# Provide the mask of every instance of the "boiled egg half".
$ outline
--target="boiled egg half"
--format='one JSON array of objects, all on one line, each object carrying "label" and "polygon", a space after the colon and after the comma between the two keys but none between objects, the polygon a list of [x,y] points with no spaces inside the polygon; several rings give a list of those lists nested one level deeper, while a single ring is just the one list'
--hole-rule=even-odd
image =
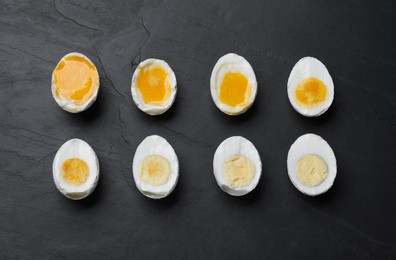
[{"label": "boiled egg half", "polygon": [[301,59],[296,63],[291,72],[288,80],[287,87],[288,96],[291,104],[296,111],[304,116],[311,117],[318,116],[326,112],[332,103],[334,98],[334,86],[332,78],[324,64],[317,59],[312,57],[306,57]]},{"label": "boiled egg half", "polygon": [[82,112],[91,106],[94,102],[96,100],[99,88],[99,75],[96,67],[90,59],[81,53],[69,53],[61,59],[55,68],[52,74],[52,81],[51,88],[53,97],[59,106],[66,111],[73,113]]},{"label": "boiled egg half", "polygon": [[287,162],[288,175],[292,183],[298,190],[307,195],[313,196],[321,194],[325,192],[331,188],[334,182],[337,172],[337,168],[336,159],[333,151],[329,144],[320,136],[313,134],[306,134],[301,136],[292,144],[288,153]]},{"label": "boiled egg half", "polygon": [[212,72],[210,80],[210,85],[211,95],[214,102],[218,109],[229,115],[238,115],[247,111],[252,105],[256,97],[257,91],[257,82],[255,74],[249,62],[243,57],[233,53],[229,53],[220,58],[215,65]]},{"label": "boiled egg half", "polygon": [[158,115],[167,111],[172,105],[174,103],[177,91],[177,83],[175,74],[169,65],[165,61],[157,59],[147,59],[138,65],[132,77],[131,90],[133,100],[137,107],[144,112],[150,115]]},{"label": "boiled egg half", "polygon": [[146,196],[153,199],[159,199],[168,196],[174,189],[177,183],[179,176],[179,165],[178,158],[172,146],[163,137],[156,135],[152,135],[145,138],[139,145],[136,150],[133,160],[133,165],[132,165],[134,181],[139,191]]},{"label": "boiled egg half", "polygon": [[257,185],[261,176],[262,166],[260,157],[258,152],[254,145],[248,140],[240,136],[233,136],[223,141],[218,147],[214,155],[213,164],[213,169],[215,178],[220,188],[227,193],[234,196],[242,196],[252,191]]},{"label": "boiled egg half", "polygon": [[71,139],[62,145],[57,152],[53,162],[53,176],[54,182],[58,190],[65,196],[71,199],[76,200],[83,199],[92,193],[96,186],[99,178],[99,164],[98,159],[94,151],[90,145],[84,141],[79,139]]}]

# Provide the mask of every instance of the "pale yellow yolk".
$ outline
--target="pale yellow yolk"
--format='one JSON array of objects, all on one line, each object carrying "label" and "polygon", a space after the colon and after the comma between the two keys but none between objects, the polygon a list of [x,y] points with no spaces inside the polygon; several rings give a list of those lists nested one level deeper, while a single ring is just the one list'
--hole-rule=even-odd
[{"label": "pale yellow yolk", "polygon": [[77,56],[68,56],[61,61],[55,69],[53,73],[56,89],[56,94],[59,99],[61,95],[65,99],[69,100],[76,105],[80,106],[85,104],[93,94],[98,88],[99,76],[96,67],[90,62],[86,58]]},{"label": "pale yellow yolk", "polygon": [[63,162],[62,169],[62,176],[65,182],[70,185],[77,186],[82,184],[85,183],[88,178],[89,174],[89,168],[85,161],[82,160],[77,158],[72,158]]},{"label": "pale yellow yolk", "polygon": [[167,72],[162,66],[157,66],[152,68],[142,68],[137,78],[137,87],[141,94],[144,102],[147,104],[156,105],[162,105],[169,97],[171,93],[171,89],[169,81],[169,76]]},{"label": "pale yellow yolk", "polygon": [[296,100],[299,105],[303,107],[310,108],[317,106],[321,104],[326,100],[327,96],[327,90],[326,86],[323,82],[318,79],[314,78],[308,78],[303,80],[303,81],[299,83],[295,90],[295,94]]},{"label": "pale yellow yolk", "polygon": [[158,155],[150,155],[145,158],[142,162],[140,166],[140,177],[143,182],[155,186],[159,186],[164,184],[167,182],[171,172],[171,167],[169,161],[163,157]]},{"label": "pale yellow yolk", "polygon": [[251,87],[246,76],[239,72],[227,72],[224,76],[222,83],[221,83],[219,96],[221,102],[231,107],[242,107],[247,105],[251,94]]},{"label": "pale yellow yolk", "polygon": [[295,169],[297,177],[301,183],[307,186],[316,186],[323,182],[326,178],[328,173],[328,168],[327,164],[320,156],[314,155],[304,155],[297,163]]},{"label": "pale yellow yolk", "polygon": [[250,184],[253,179],[255,175],[255,165],[247,157],[241,156],[233,156],[224,163],[223,168],[223,175],[228,184],[233,187],[237,187],[244,186]]}]

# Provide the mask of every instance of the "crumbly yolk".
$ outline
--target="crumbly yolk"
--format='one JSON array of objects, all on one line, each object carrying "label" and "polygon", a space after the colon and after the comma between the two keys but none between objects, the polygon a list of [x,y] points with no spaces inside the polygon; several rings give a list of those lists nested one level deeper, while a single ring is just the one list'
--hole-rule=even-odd
[{"label": "crumbly yolk", "polygon": [[223,175],[228,184],[233,187],[237,187],[244,186],[250,184],[254,177],[255,173],[255,166],[250,159],[244,156],[233,156],[224,163],[223,168]]},{"label": "crumbly yolk", "polygon": [[320,156],[316,155],[304,155],[297,163],[295,169],[297,177],[301,183],[307,186],[316,186],[323,182],[326,178],[328,173],[328,168],[327,164]]},{"label": "crumbly yolk", "polygon": [[327,96],[327,90],[326,86],[321,80],[314,78],[308,78],[303,80],[303,81],[299,83],[295,90],[295,94],[296,100],[299,105],[303,107],[310,108],[317,106],[321,104],[326,100]]},{"label": "crumbly yolk", "polygon": [[70,185],[77,186],[82,184],[85,183],[88,178],[89,174],[89,168],[85,161],[82,160],[78,158],[71,158],[63,162],[62,169],[62,176],[65,182]]},{"label": "crumbly yolk", "polygon": [[159,186],[164,184],[167,182],[171,172],[171,167],[169,161],[163,157],[158,155],[150,155],[145,158],[142,162],[140,166],[140,177],[143,182],[155,186]]},{"label": "crumbly yolk", "polygon": [[171,93],[171,89],[169,81],[169,76],[167,72],[162,66],[156,66],[151,68],[143,68],[141,69],[137,78],[137,87],[141,94],[144,102],[147,104],[156,105],[162,105],[169,97]]},{"label": "crumbly yolk", "polygon": [[251,95],[251,87],[246,76],[239,72],[227,72],[224,76],[223,80],[220,87],[220,93],[219,95],[221,102],[231,107],[241,107],[246,106]]},{"label": "crumbly yolk", "polygon": [[98,88],[99,76],[96,67],[89,61],[86,58],[77,56],[69,56],[62,59],[55,69],[53,73],[56,89],[56,94],[58,98],[62,97],[66,99],[79,106],[84,105]]}]

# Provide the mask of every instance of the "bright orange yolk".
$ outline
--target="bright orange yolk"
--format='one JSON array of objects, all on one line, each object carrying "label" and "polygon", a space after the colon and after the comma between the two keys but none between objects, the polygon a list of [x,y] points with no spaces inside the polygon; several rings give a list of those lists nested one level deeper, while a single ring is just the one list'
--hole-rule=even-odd
[{"label": "bright orange yolk", "polygon": [[89,174],[89,168],[85,161],[82,160],[77,158],[72,158],[63,162],[62,169],[62,176],[65,182],[70,185],[76,186],[85,183],[88,178]]},{"label": "bright orange yolk", "polygon": [[308,78],[301,81],[297,87],[296,86],[295,93],[296,101],[300,106],[309,108],[314,107],[319,105],[325,101],[327,97],[327,90],[326,86],[323,82],[318,79],[314,78]]},{"label": "bright orange yolk", "polygon": [[169,81],[169,75],[162,66],[158,66],[151,68],[143,68],[141,69],[137,78],[137,87],[141,94],[144,102],[147,104],[156,105],[160,105],[164,103],[169,97],[171,93],[171,89]]},{"label": "bright orange yolk", "polygon": [[224,77],[220,87],[220,91],[219,96],[221,102],[231,107],[237,107],[246,106],[251,95],[251,87],[246,76],[239,72],[227,72]]},{"label": "bright orange yolk", "polygon": [[99,76],[96,67],[90,62],[86,58],[77,56],[68,56],[61,61],[55,69],[53,73],[56,89],[56,93],[59,99],[60,95],[65,99],[69,100],[76,105],[80,106],[86,103],[99,86],[98,85],[98,80]]}]

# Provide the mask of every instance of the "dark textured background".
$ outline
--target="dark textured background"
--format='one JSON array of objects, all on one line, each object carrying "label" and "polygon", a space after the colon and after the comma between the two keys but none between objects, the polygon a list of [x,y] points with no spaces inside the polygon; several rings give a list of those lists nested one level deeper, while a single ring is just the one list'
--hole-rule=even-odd
[{"label": "dark textured background", "polygon": [[[153,257],[182,258],[323,258],[396,259],[396,140],[395,136],[396,124],[396,3],[392,1],[317,1],[313,0],[233,1],[202,0],[198,1],[26,1],[0,0],[0,258],[69,258],[149,258]],[[319,134],[332,146],[338,161],[338,174],[333,188],[322,196],[311,198],[296,190],[287,176],[286,159],[289,147],[297,137],[308,132]],[[173,194],[164,200],[156,201],[144,197],[136,190],[131,171],[132,158],[137,145],[149,134],[158,134],[166,138],[175,148],[180,160],[180,180]],[[262,179],[255,191],[244,197],[231,197],[219,189],[212,174],[212,160],[215,149],[224,139],[233,135],[241,135],[252,141],[259,151],[263,162]],[[101,89],[96,103],[83,114],[70,114],[60,109],[51,96],[50,81],[52,70],[63,55],[73,51],[84,53],[97,65],[101,78]],[[215,107],[209,93],[209,76],[217,59],[228,52],[234,52],[245,57],[253,67],[259,83],[258,96],[253,106],[246,114],[236,117],[226,116]],[[57,150],[64,142],[75,137],[85,140],[93,146],[100,160],[101,174],[98,187],[90,197],[82,201],[69,201],[56,190],[52,177],[52,161]],[[287,78],[295,62],[307,55],[317,57],[327,66],[335,84],[335,100],[329,111],[319,118],[306,118],[295,112],[289,103],[286,91]],[[151,118],[136,108],[130,94],[130,81],[137,62],[150,57],[165,59],[176,73],[179,89],[175,104],[165,115]]]}]

